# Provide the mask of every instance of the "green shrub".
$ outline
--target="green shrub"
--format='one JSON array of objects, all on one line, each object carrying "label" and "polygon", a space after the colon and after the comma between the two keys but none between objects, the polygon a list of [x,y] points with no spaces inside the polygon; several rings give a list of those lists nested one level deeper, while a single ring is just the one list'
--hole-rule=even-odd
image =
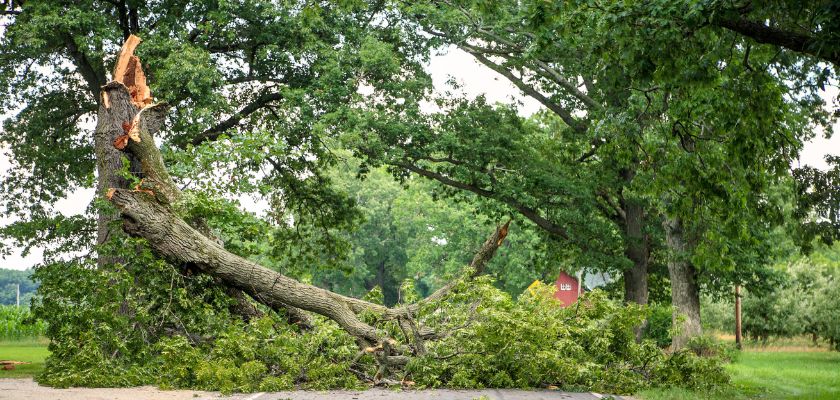
[{"label": "green shrub", "polygon": [[[69,263],[37,270],[44,292],[35,310],[50,321],[47,329],[52,353],[38,382],[55,386],[127,386],[154,384],[167,388],[193,388],[227,393],[292,389],[365,388],[366,384],[360,377],[374,377],[379,370],[372,355],[361,353],[355,340],[331,321],[314,315],[314,329],[304,332],[267,308],[265,317],[245,323],[228,311],[229,299],[205,276],[186,276],[147,253],[133,254],[131,264],[111,268]],[[392,379],[413,380],[419,387],[453,387],[462,388],[507,387],[531,388],[552,385],[569,390],[627,393],[652,386],[677,385],[693,388],[723,385],[728,381],[718,357],[699,357],[690,352],[676,356],[665,354],[652,339],[636,343],[633,329],[649,315],[648,309],[611,300],[601,291],[590,292],[574,307],[562,308],[552,296],[553,286],[537,285],[516,299],[494,287],[489,276],[467,283],[461,282],[445,300],[424,306],[417,315],[417,324],[440,332],[442,339],[426,342],[427,353],[412,358],[404,370],[393,371]],[[398,325],[371,314],[362,317],[400,345],[409,342]],[[138,249],[130,240],[122,248]],[[114,303],[113,298],[125,299],[124,303]]]},{"label": "green shrub", "polygon": [[686,350],[693,352],[695,355],[708,358],[713,357],[719,358],[728,361],[734,361],[738,355],[738,351],[733,344],[723,342],[710,335],[701,335],[690,338],[686,346]]},{"label": "green shrub", "polygon": [[644,337],[653,341],[661,348],[669,347],[672,339],[671,336],[672,316],[673,308],[665,305],[655,305],[650,307],[647,323],[644,329]]},{"label": "green shrub", "polygon": [[[419,385],[429,387],[513,387],[528,388],[552,385],[572,390],[591,390],[613,393],[631,393],[642,388],[664,384],[694,387],[725,385],[728,379],[717,357],[704,358],[688,353],[675,358],[667,355],[650,339],[636,344],[633,328],[643,321],[647,313],[643,307],[632,305],[624,306],[608,299],[604,293],[596,291],[587,294],[576,307],[560,308],[551,294],[554,287],[542,285],[526,292],[516,301],[485,283],[476,283],[453,297],[446,313],[438,313],[440,327],[446,330],[459,326],[467,327],[431,346],[429,355],[415,359],[408,365],[408,372]],[[454,309],[469,309],[462,304],[478,304],[472,316]]]}]

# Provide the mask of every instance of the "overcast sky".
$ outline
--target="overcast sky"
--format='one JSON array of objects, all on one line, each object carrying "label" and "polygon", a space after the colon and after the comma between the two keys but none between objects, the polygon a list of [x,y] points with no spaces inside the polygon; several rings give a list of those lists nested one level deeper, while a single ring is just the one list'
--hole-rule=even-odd
[{"label": "overcast sky", "polygon": [[[454,77],[462,86],[460,90],[472,97],[482,94],[486,96],[489,102],[520,103],[520,112],[524,115],[530,115],[540,109],[539,103],[529,97],[521,96],[519,90],[498,74],[475,61],[471,56],[460,50],[451,50],[445,54],[433,57],[429,66],[436,88],[443,91],[450,76]],[[808,165],[825,169],[826,164],[823,158],[827,153],[840,154],[840,134],[829,140],[820,135],[805,146],[797,166]],[[57,203],[57,210],[67,215],[78,214],[84,211],[94,194],[93,188],[79,191]],[[18,252],[0,261],[0,268],[26,269],[40,262],[42,258],[42,251],[36,250],[24,257]],[[836,101],[838,95],[836,87],[831,87],[824,95],[832,110],[840,109]],[[256,211],[263,206],[264,202],[248,198],[241,198],[240,203],[247,209]],[[3,152],[0,156],[0,174],[6,174],[9,167],[8,156]],[[4,216],[0,216],[0,226],[13,221]],[[836,124],[834,130],[840,132],[840,124]]]}]

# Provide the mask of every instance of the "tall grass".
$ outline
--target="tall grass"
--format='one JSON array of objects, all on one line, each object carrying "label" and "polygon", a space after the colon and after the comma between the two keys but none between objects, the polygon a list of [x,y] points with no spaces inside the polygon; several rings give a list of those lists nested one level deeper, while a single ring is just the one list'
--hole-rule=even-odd
[{"label": "tall grass", "polygon": [[4,306],[0,306],[0,341],[17,340],[36,338],[44,335],[46,328],[46,322],[32,318],[28,307]]}]

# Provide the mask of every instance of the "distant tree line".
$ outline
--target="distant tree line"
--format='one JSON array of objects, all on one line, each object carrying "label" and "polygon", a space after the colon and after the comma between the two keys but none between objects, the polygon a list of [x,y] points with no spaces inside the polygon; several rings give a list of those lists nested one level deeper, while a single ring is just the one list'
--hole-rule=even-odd
[{"label": "distant tree line", "polygon": [[20,284],[20,304],[28,306],[32,299],[39,284],[31,279],[32,269],[22,271],[18,270],[0,269],[0,305],[16,305],[16,286]]},{"label": "distant tree line", "polygon": [[[818,249],[808,257],[801,257],[778,266],[779,274],[775,279],[776,284],[770,285],[768,290],[742,293],[743,333],[749,339],[766,343],[773,338],[788,338],[801,335],[809,335],[816,346],[822,338],[835,350],[840,350],[840,327],[836,321],[840,320],[840,281],[837,277],[840,266],[840,247]],[[732,299],[715,300],[708,298],[704,303],[704,325],[712,329],[730,332],[734,331],[734,308]]]}]

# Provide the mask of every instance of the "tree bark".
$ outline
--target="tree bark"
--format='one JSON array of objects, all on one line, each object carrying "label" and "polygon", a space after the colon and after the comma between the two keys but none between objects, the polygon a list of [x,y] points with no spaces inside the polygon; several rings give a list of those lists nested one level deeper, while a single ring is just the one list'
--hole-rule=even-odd
[{"label": "tree bark", "polygon": [[[123,123],[133,121],[139,110],[131,103],[130,96],[127,91],[111,91],[103,87],[104,96],[111,96],[107,102],[100,101],[95,134],[95,148],[98,178],[97,187],[97,194],[104,195],[109,188],[119,188],[124,189],[129,187],[129,181],[118,172],[122,169],[122,157],[125,156],[129,161],[131,170],[139,175],[140,171],[139,161],[131,154],[124,154],[114,147],[113,143],[124,134]],[[98,218],[97,244],[102,244],[112,237],[120,229],[112,223],[120,218],[111,210],[100,208]],[[100,260],[100,263],[114,261],[110,260]]]},{"label": "tree bark", "polygon": [[823,43],[812,33],[803,33],[790,30],[783,30],[776,27],[766,25],[763,21],[753,21],[740,16],[729,13],[721,13],[719,17],[713,20],[714,24],[752,39],[759,43],[768,44],[784,48],[829,62],[840,68],[840,52],[836,46]]},{"label": "tree bark", "polygon": [[172,262],[191,265],[203,272],[220,279],[227,285],[243,291],[258,301],[273,308],[280,308],[289,305],[329,317],[350,333],[371,343],[378,343],[379,339],[375,329],[361,321],[340,297],[323,289],[304,284],[228,252],[217,243],[206,237],[190,226],[157,200],[153,195],[139,191],[115,190],[110,199],[120,210],[123,220],[123,229],[131,235],[144,238],[158,255]]},{"label": "tree bark", "polygon": [[[633,266],[623,272],[624,287],[625,291],[624,298],[625,303],[634,303],[642,305],[648,305],[648,269],[650,254],[650,246],[649,239],[643,230],[644,214],[644,209],[640,204],[631,202],[627,203],[623,202],[625,214],[624,222],[625,234],[625,256],[633,262]],[[634,331],[637,341],[641,341],[644,330],[648,322],[644,321],[641,325],[634,327]]]},{"label": "tree bark", "polygon": [[[152,182],[168,182],[168,185],[158,187],[158,195],[169,204],[181,199],[180,189],[172,182],[157,148],[138,144],[154,144],[153,136],[161,129],[167,108],[164,103],[146,107],[152,100],[139,60],[133,53],[141,39],[131,34],[121,49],[114,71],[115,80],[102,86],[99,96],[99,107],[95,137],[95,146],[98,174],[97,193],[104,196],[110,189],[128,189],[132,182],[121,174],[123,156],[129,160],[129,172],[135,178]],[[118,223],[121,217],[113,210],[102,208],[99,212],[97,245],[123,232]],[[262,314],[241,292],[232,288],[225,289],[235,302],[229,310],[246,321]],[[299,310],[291,310],[287,308],[285,312],[289,321],[307,329],[311,327],[311,322],[307,315]],[[212,237],[204,219],[189,222],[206,237]],[[101,266],[122,262],[113,256],[100,256],[97,263]],[[129,146],[133,151],[122,151]]]},{"label": "tree bark", "polygon": [[738,350],[742,350],[742,316],[740,285],[736,284],[735,289],[735,330],[736,346]]},{"label": "tree bark", "polygon": [[689,246],[685,236],[684,228],[682,222],[679,218],[668,218],[663,221],[667,244],[672,253],[671,257],[668,263],[668,267],[672,291],[672,304],[675,310],[673,314],[673,325],[676,329],[676,333],[672,339],[671,350],[678,350],[684,347],[690,338],[700,335],[702,332],[700,316],[700,310],[699,287],[697,283],[697,271],[693,264],[688,260]]},{"label": "tree bark", "polygon": [[648,268],[650,256],[650,246],[649,239],[643,230],[644,209],[640,204],[627,202],[624,206],[625,214],[625,256],[633,262],[632,268],[624,271],[625,302],[630,302],[644,305],[648,304]]}]

